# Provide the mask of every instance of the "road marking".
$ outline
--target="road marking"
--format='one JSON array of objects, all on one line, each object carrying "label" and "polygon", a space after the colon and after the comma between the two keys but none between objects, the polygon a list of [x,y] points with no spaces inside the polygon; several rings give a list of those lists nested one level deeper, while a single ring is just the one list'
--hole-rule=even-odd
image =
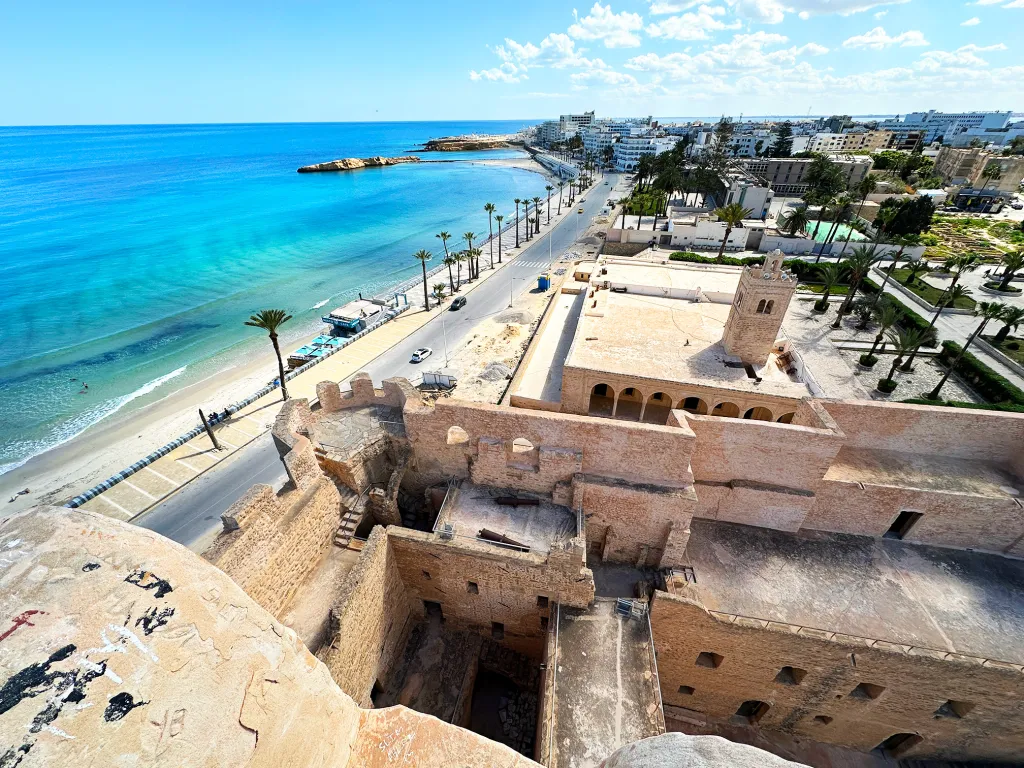
[{"label": "road marking", "polygon": [[130,517],[134,514],[111,499],[107,498],[105,494],[100,494],[102,495],[96,497],[101,499],[114,507]]},{"label": "road marking", "polygon": [[226,427],[230,427],[252,439],[254,439],[256,436],[240,428],[237,424],[231,423],[225,423],[224,426]]},{"label": "road marking", "polygon": [[122,481],[128,486],[132,488],[141,494],[155,501],[158,499],[151,494],[140,488],[126,479]]},{"label": "road marking", "polygon": [[162,479],[170,484],[174,487],[178,487],[178,482],[173,480],[158,472],[150,467],[143,468]]},{"label": "road marking", "polygon": [[200,474],[201,470],[197,469],[188,463],[183,459],[175,459],[175,460],[189,469],[196,474]]}]

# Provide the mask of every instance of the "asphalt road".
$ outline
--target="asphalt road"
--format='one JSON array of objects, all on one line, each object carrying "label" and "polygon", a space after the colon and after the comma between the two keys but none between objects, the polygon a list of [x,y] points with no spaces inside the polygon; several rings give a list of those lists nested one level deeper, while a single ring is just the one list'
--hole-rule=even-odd
[{"label": "asphalt road", "polygon": [[[613,190],[621,177],[610,174],[582,196],[584,214],[568,216],[551,230],[534,239],[531,245],[467,295],[467,306],[456,312],[445,310],[443,324],[440,315],[364,367],[375,381],[400,375],[417,384],[424,370],[434,371],[444,367],[445,337],[450,351],[454,351],[481,320],[506,310],[511,298],[536,287],[537,277],[565,252],[571,250],[577,238],[577,224],[580,235],[610,197],[617,198]],[[220,516],[254,484],[263,483],[278,487],[286,478],[283,464],[268,432],[147,512],[134,522],[193,549],[202,550],[220,528]],[[411,352],[420,347],[431,347],[434,355],[422,364],[410,363]],[[486,249],[480,263],[489,262]]]}]

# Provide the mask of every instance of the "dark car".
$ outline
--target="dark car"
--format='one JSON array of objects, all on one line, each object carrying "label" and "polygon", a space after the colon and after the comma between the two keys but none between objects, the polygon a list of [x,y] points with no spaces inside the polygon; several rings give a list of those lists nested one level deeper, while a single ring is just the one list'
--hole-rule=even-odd
[{"label": "dark car", "polygon": [[460,309],[466,305],[467,300],[464,296],[460,296],[455,298],[452,302],[450,306],[450,311],[456,311]]}]

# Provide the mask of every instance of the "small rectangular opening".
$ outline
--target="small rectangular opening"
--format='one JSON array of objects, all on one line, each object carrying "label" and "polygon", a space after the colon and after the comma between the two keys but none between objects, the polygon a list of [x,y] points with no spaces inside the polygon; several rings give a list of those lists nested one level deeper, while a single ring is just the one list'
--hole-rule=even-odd
[{"label": "small rectangular opening", "polygon": [[744,718],[751,724],[756,724],[767,712],[770,708],[770,705],[764,702],[756,700],[749,700],[740,705],[736,712],[737,717]]},{"label": "small rectangular opening", "polygon": [[497,622],[492,622],[492,638],[496,640],[504,640],[504,627],[503,623]]},{"label": "small rectangular opening", "polygon": [[959,719],[967,715],[974,707],[974,703],[964,701],[948,700],[935,711],[934,716],[936,719],[941,718],[946,718]]},{"label": "small rectangular opening", "polygon": [[885,687],[869,683],[861,683],[849,694],[851,698],[866,700],[873,700],[878,698],[884,692]]},{"label": "small rectangular opening", "polygon": [[694,665],[707,668],[715,668],[719,667],[724,659],[724,657],[718,654],[711,652],[700,652]]},{"label": "small rectangular opening", "polygon": [[422,570],[422,574],[425,580],[431,580],[431,576],[429,572],[425,570]]},{"label": "small rectangular opening", "polygon": [[678,693],[685,695],[693,695],[695,691],[695,688],[691,686],[681,685],[678,689]]},{"label": "small rectangular opening", "polygon": [[384,694],[384,689],[380,681],[375,679],[372,688],[370,696],[373,706],[376,707],[380,698]]},{"label": "small rectangular opening", "polygon": [[545,616],[540,616],[540,623],[542,631],[547,631],[549,624],[549,619]]},{"label": "small rectangular opening", "polygon": [[543,609],[548,608],[549,602],[549,598],[545,596],[537,596],[537,607]]},{"label": "small rectangular opening", "polygon": [[468,581],[467,584],[467,592],[471,594],[478,594],[479,592],[478,584],[476,582]]},{"label": "small rectangular opening", "polygon": [[785,666],[780,670],[775,679],[775,682],[787,685],[799,685],[806,674],[806,670],[789,666]]},{"label": "small rectangular opening", "polygon": [[437,617],[443,619],[442,607],[440,603],[435,601],[423,600],[424,607],[427,617]]},{"label": "small rectangular opening", "polygon": [[816,715],[813,719],[814,723],[820,725],[826,725],[832,723],[834,718],[829,716],[821,715]]},{"label": "small rectangular opening", "polygon": [[897,733],[887,738],[876,747],[876,751],[887,757],[895,758],[902,755],[922,741],[922,737],[916,734],[908,733]]},{"label": "small rectangular opening", "polygon": [[923,516],[922,513],[903,510],[900,513],[883,536],[885,538],[900,540],[904,538]]}]

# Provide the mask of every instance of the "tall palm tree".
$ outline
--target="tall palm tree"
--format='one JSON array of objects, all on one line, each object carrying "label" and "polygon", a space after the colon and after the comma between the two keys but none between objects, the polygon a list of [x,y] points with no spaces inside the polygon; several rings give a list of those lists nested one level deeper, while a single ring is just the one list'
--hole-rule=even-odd
[{"label": "tall palm tree", "polygon": [[489,246],[490,266],[492,270],[494,267],[493,239],[493,216],[496,210],[496,206],[492,203],[486,203],[484,206],[484,211],[488,213],[489,219]]},{"label": "tall palm tree", "polygon": [[780,228],[791,236],[795,236],[799,232],[803,232],[810,220],[808,215],[806,206],[801,206],[781,215],[778,221]]},{"label": "tall palm tree", "polygon": [[926,346],[933,347],[938,345],[938,336],[936,330],[931,326],[927,326],[922,332],[920,343],[913,347],[908,358],[899,366],[899,370],[906,372],[912,372],[914,359],[922,346]]},{"label": "tall palm tree", "polygon": [[541,211],[539,208],[539,203],[541,202],[541,198],[538,196],[533,197],[536,225],[535,233],[539,235],[540,229],[540,215]]},{"label": "tall palm tree", "polygon": [[549,184],[544,187],[547,193],[547,219],[546,223],[550,225],[551,194],[555,187]]},{"label": "tall palm tree", "polygon": [[433,286],[433,294],[437,301],[439,306],[444,298],[446,287],[443,282],[441,283],[435,283]]},{"label": "tall palm tree", "polygon": [[467,243],[467,255],[469,258],[470,276],[470,280],[478,278],[477,270],[474,263],[473,244],[472,240],[476,237],[475,233],[470,231],[463,234],[463,238]]},{"label": "tall palm tree", "polygon": [[427,283],[426,262],[432,258],[432,255],[428,250],[422,249],[413,254],[414,258],[420,261],[423,273],[423,286],[425,305],[425,310],[429,311],[430,307]]},{"label": "tall palm tree", "polygon": [[495,216],[495,220],[497,223],[499,228],[498,233],[498,260],[499,266],[502,262],[501,238],[502,234],[502,223],[504,219],[503,215],[499,214]]},{"label": "tall palm tree", "polygon": [[850,275],[849,281],[850,287],[846,297],[838,312],[832,328],[837,329],[841,327],[842,317],[849,312],[853,304],[854,297],[862,282],[869,273],[872,266],[879,261],[879,257],[876,253],[874,246],[857,246],[844,264]]},{"label": "tall palm tree", "polygon": [[528,242],[531,238],[531,227],[529,221],[529,205],[530,201],[529,198],[524,198],[522,202],[523,202],[524,206],[524,217],[527,225],[525,231],[525,241]]},{"label": "tall palm tree", "polygon": [[853,198],[847,193],[843,193],[836,198],[831,212],[832,222],[822,248],[832,242],[837,232],[840,225],[845,221],[849,220],[853,212]]},{"label": "tall palm tree", "polygon": [[979,302],[975,308],[975,314],[981,317],[982,321],[972,334],[968,338],[955,359],[948,367],[943,376],[935,387],[926,397],[930,400],[938,400],[942,388],[975,339],[982,334],[986,326],[991,320],[998,319],[1005,311],[1006,305],[995,302]]},{"label": "tall palm tree", "polygon": [[267,331],[277,359],[279,370],[279,378],[283,399],[287,401],[288,397],[286,386],[284,365],[280,350],[278,338],[278,331],[282,325],[292,318],[285,310],[277,309],[262,310],[251,316],[249,320],[243,323],[247,326],[260,328]]},{"label": "tall palm tree", "polygon": [[514,201],[516,208],[516,216],[515,235],[516,243],[515,247],[518,248],[520,243],[519,242],[519,206],[522,201],[518,197]]},{"label": "tall palm tree", "polygon": [[565,185],[565,181],[559,181],[558,184],[559,195],[558,214],[561,215],[562,199],[563,189]]},{"label": "tall palm tree", "polygon": [[[971,293],[970,289],[958,284],[946,290],[940,297],[936,304],[936,309],[926,329],[930,334],[929,338],[933,338],[937,339],[937,334],[934,329],[935,324],[943,309],[949,306],[953,306],[957,300],[969,297]],[[916,348],[900,369],[908,372],[912,370],[912,366],[917,353]]]},{"label": "tall palm tree", "polygon": [[1013,279],[1017,272],[1024,268],[1024,250],[1017,250],[1019,251],[1004,254],[1001,264],[1005,267],[999,283],[998,290],[1005,291],[1010,287],[1010,281]]},{"label": "tall palm tree", "polygon": [[[876,179],[872,174],[866,176],[856,185],[855,190],[860,199],[860,202],[857,211],[856,218],[860,218],[862,210],[868,196],[874,193],[877,189],[878,183]],[[852,236],[853,228],[852,223],[845,239],[843,248],[840,252],[840,255],[845,253]]]},{"label": "tall palm tree", "polygon": [[889,297],[885,297],[885,299],[878,302],[872,309],[872,313],[878,325],[878,332],[871,348],[866,356],[873,357],[878,345],[882,343],[885,335],[903,316],[903,310],[897,302]]},{"label": "tall palm tree", "polygon": [[465,251],[457,251],[452,254],[457,264],[457,274],[456,272],[457,279],[456,288],[457,290],[461,288],[461,273],[462,263],[466,261],[467,257]]},{"label": "tall palm tree", "polygon": [[897,386],[894,378],[895,372],[900,365],[905,354],[914,352],[926,342],[926,332],[920,329],[899,327],[887,330],[887,340],[892,344],[895,355],[889,371],[887,377],[878,383],[882,385],[882,381],[888,382],[888,389],[883,391],[892,391]]},{"label": "tall palm tree", "polygon": [[442,241],[446,257],[450,254],[447,248],[447,241],[451,238],[451,234],[446,231],[443,231],[434,236]]},{"label": "tall palm tree", "polygon": [[874,242],[878,244],[884,235],[895,220],[898,214],[898,209],[895,207],[889,207],[880,209],[877,217],[881,222],[876,232],[876,237]]},{"label": "tall palm tree", "polygon": [[450,254],[447,254],[443,260],[443,264],[448,268],[451,293],[455,294],[456,290],[453,275],[452,268],[457,262],[455,258]]},{"label": "tall palm tree", "polygon": [[995,342],[1000,343],[1007,338],[1011,330],[1015,330],[1022,324],[1024,324],[1024,308],[1007,306],[1003,313],[998,319],[1005,324],[995,335]]},{"label": "tall palm tree", "polygon": [[987,188],[990,182],[1000,180],[1002,177],[1002,170],[1000,166],[997,162],[993,161],[986,166],[981,175],[984,180],[983,189]]},{"label": "tall palm tree", "polygon": [[969,253],[959,254],[946,260],[946,266],[951,268],[954,276],[950,286],[947,290],[951,290],[957,286],[961,277],[964,273],[976,271],[981,266],[982,262],[981,257],[974,253]]},{"label": "tall palm tree", "polygon": [[927,271],[929,267],[928,263],[923,260],[918,260],[912,261],[907,265],[907,275],[903,285],[910,286],[916,278],[919,273]]},{"label": "tall palm tree", "polygon": [[726,228],[718,254],[717,259],[719,261],[723,260],[724,250],[729,236],[734,228],[742,222],[742,220],[748,218],[753,215],[753,210],[744,208],[740,203],[730,203],[732,204],[717,208],[713,212],[718,219],[726,224]]},{"label": "tall palm tree", "polygon": [[838,285],[845,274],[845,265],[838,263],[831,262],[822,265],[818,272],[824,289],[821,298],[814,305],[814,309],[819,312],[823,312],[827,310],[831,291]]}]

